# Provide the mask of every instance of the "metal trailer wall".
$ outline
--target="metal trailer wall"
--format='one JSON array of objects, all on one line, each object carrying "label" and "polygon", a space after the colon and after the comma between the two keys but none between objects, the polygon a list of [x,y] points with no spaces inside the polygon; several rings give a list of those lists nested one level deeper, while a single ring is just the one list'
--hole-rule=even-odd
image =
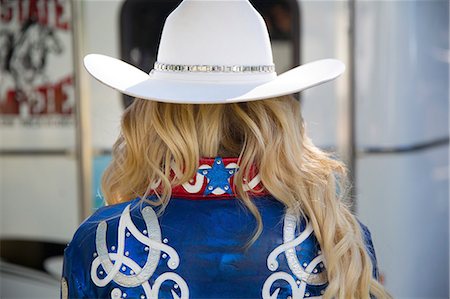
[{"label": "metal trailer wall", "polygon": [[448,132],[449,92],[449,1],[376,1],[372,2],[357,2],[355,26],[356,33],[355,84],[356,126],[358,209],[361,216],[372,228],[375,240],[378,244],[378,257],[383,266],[387,286],[397,298],[449,298],[449,156]]},{"label": "metal trailer wall", "polygon": [[[0,298],[59,298],[60,277],[62,259],[56,257],[43,261],[44,272],[18,265],[29,263],[42,257],[44,247],[34,246],[47,241],[64,244],[69,242],[75,231],[85,216],[93,211],[90,206],[81,205],[80,179],[94,170],[88,168],[81,171],[77,139],[79,122],[74,112],[65,121],[70,124],[62,127],[55,126],[47,128],[45,114],[42,118],[44,125],[34,127],[24,126],[6,127],[5,123],[8,116],[2,115],[2,126],[0,130],[1,145],[0,168],[0,202],[1,200],[0,235],[2,241],[17,240],[25,242],[33,242],[26,256],[16,264],[0,260]],[[118,26],[118,17],[121,1],[75,1],[65,0],[59,2],[62,6],[63,15],[56,17],[52,14],[56,1],[39,1],[37,8],[45,30],[49,27],[62,50],[60,54],[49,53],[43,81],[58,82],[62,76],[70,74],[76,76],[77,80],[83,81],[83,91],[74,90],[73,82],[64,87],[68,98],[67,102],[79,105],[81,93],[88,112],[78,118],[90,124],[88,135],[93,155],[93,168],[98,160],[102,160],[101,152],[110,149],[118,133],[120,116],[122,111],[120,94],[92,81],[76,59],[90,52],[98,52],[119,57]],[[11,24],[1,23],[0,29],[16,32],[22,21],[17,21],[19,1],[2,1],[2,14],[11,10]],[[8,74],[1,72],[0,77],[0,91],[4,92],[9,87]],[[68,30],[58,30],[52,23],[58,18],[70,23]],[[28,119],[28,115],[23,108],[21,115],[14,120],[15,124]],[[21,1],[23,15],[28,13],[30,1]],[[2,245],[2,254],[12,250]],[[24,252],[28,249],[20,247],[16,251]],[[82,206],[87,210],[83,213]]]},{"label": "metal trailer wall", "polygon": [[[303,61],[317,59],[325,55],[337,57],[347,63],[344,86],[340,82],[305,92],[303,109],[308,126],[308,131],[317,145],[324,148],[337,148],[345,161],[354,166],[356,209],[358,216],[371,230],[380,268],[387,288],[395,298],[412,299],[449,298],[449,180],[448,155],[449,47],[449,1],[302,1]],[[330,97],[332,87],[338,90]]]}]

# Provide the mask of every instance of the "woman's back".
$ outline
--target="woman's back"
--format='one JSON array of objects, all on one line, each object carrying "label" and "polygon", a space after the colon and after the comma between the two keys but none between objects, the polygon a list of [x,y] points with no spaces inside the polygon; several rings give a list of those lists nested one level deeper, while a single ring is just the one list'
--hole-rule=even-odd
[{"label": "woman's back", "polygon": [[[158,208],[138,198],[131,201],[100,208],[80,226],[65,252],[62,298],[192,298],[285,298],[289,296],[296,298],[310,298],[321,297],[327,286],[326,264],[311,226],[303,219],[297,227],[295,217],[286,212],[285,206],[269,194],[253,195],[253,199],[262,217],[263,231],[254,244],[246,251],[243,246],[254,231],[256,224],[255,218],[232,193],[214,194],[207,188],[219,183],[222,179],[219,169],[212,167],[207,175],[198,175],[192,183],[176,189],[163,213],[157,217]],[[369,255],[373,258],[374,270],[376,275],[376,262],[370,235],[366,227],[362,225]],[[221,158],[214,159],[225,164]],[[226,166],[231,165],[229,158]],[[220,189],[227,189],[226,185]]]}]

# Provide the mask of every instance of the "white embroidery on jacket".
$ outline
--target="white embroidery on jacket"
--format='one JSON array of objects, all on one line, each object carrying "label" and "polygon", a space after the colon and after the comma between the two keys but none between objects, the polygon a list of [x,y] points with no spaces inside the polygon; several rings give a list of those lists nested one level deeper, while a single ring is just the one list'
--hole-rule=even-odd
[{"label": "white embroidery on jacket", "polygon": [[[189,298],[189,292],[187,284],[182,277],[173,272],[166,272],[160,275],[151,287],[148,280],[153,274],[160,261],[160,254],[162,250],[170,257],[167,261],[168,267],[173,270],[178,267],[180,260],[176,251],[168,245],[161,242],[161,231],[157,216],[154,211],[150,206],[145,207],[142,211],[143,218],[146,225],[146,235],[139,231],[134,224],[130,215],[130,204],[123,211],[120,218],[117,232],[118,238],[117,251],[110,253],[107,248],[106,239],[107,225],[106,221],[102,221],[97,227],[96,236],[96,248],[98,256],[93,261],[91,267],[91,278],[95,285],[103,287],[112,281],[123,287],[133,287],[142,286],[145,294],[145,298],[157,299],[160,287],[163,282],[167,280],[171,280],[175,282],[175,287],[180,289],[181,298],[172,290],[170,290],[174,299]],[[142,268],[132,259],[128,257],[129,253],[125,252],[125,236],[132,234],[138,241],[147,246],[145,251],[148,251],[146,263]],[[121,289],[115,288],[111,293],[111,298],[119,298],[123,295]],[[100,265],[104,269],[106,276],[102,278],[99,277],[97,272]],[[130,276],[120,272],[121,268],[128,268],[130,269]],[[127,228],[130,233],[125,233]]]},{"label": "white embroidery on jacket", "polygon": [[68,285],[67,281],[65,277],[62,277],[61,280],[61,299],[66,299],[70,298],[68,296]]},{"label": "white embroidery on jacket", "polygon": [[276,299],[280,291],[279,287],[270,295],[270,290],[274,282],[278,280],[284,280],[289,284],[292,290],[292,299],[315,298],[321,298],[321,296],[312,297],[306,290],[306,285],[323,285],[327,283],[327,277],[326,270],[316,274],[316,267],[325,263],[323,255],[319,253],[317,256],[308,263],[301,264],[298,258],[295,247],[304,242],[313,232],[312,225],[308,223],[303,231],[295,238],[295,234],[297,223],[295,216],[287,212],[284,219],[283,236],[283,243],[274,249],[269,255],[267,259],[267,267],[272,271],[276,271],[279,266],[277,258],[281,253],[284,253],[290,269],[297,279],[296,281],[292,275],[282,271],[276,272],[270,275],[266,280],[263,286],[262,295],[262,299]]}]

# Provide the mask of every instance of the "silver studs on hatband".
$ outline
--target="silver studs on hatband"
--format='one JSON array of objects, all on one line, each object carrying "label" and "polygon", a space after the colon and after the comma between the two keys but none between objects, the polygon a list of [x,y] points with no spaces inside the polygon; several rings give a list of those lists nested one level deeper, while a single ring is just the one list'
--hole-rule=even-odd
[{"label": "silver studs on hatband", "polygon": [[275,71],[275,65],[231,65],[233,66],[225,65],[190,65],[170,64],[155,62],[154,65],[154,70],[162,71],[177,72],[209,72],[238,73],[253,73],[257,72],[262,73],[270,73]]}]

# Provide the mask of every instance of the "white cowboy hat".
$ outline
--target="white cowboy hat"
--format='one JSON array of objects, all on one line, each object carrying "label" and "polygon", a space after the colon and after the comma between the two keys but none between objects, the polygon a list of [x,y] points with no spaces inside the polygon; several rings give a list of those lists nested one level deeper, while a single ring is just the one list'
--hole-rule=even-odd
[{"label": "white cowboy hat", "polygon": [[269,35],[263,18],[247,0],[184,0],[166,19],[163,29],[156,62],[149,74],[123,61],[100,54],[90,54],[84,57],[84,64],[89,73],[101,82],[127,95],[144,99],[174,103],[191,103],[196,104],[241,102],[268,98],[295,93],[334,79],[344,72],[346,66],[338,59],[322,59],[298,66],[279,75],[275,72]]}]

